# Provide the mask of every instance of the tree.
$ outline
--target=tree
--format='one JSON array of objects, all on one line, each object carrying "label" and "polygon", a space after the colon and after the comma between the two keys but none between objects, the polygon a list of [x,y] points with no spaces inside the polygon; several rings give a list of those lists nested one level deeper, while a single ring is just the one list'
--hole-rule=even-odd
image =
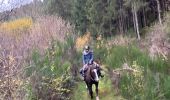
[{"label": "tree", "polygon": [[139,0],[126,0],[126,5],[130,7],[131,8],[132,16],[133,14],[133,19],[134,29],[137,35],[138,40],[140,40],[139,26],[138,18],[138,14],[137,14],[141,7],[142,8],[145,4],[143,1]]},{"label": "tree", "polygon": [[127,14],[126,15],[126,10],[123,4],[124,4],[124,1],[122,0],[117,0],[116,3],[116,12],[117,10],[116,15],[116,19],[118,19],[117,23],[119,24],[117,25],[119,28],[118,27],[119,33],[123,34],[121,33],[125,33],[126,25],[125,21]]},{"label": "tree", "polygon": [[160,25],[162,25],[161,13],[160,4],[159,0],[156,0],[157,4],[158,17]]},{"label": "tree", "polygon": [[92,0],[87,0],[87,17],[89,21],[88,30],[93,33],[94,36],[101,34],[102,35],[109,36],[113,33],[115,29],[114,25],[115,15],[115,6],[116,2],[115,1],[117,0],[94,0],[90,1]]},{"label": "tree", "polygon": [[74,2],[72,12],[72,17],[71,15],[72,22],[73,22],[78,33],[84,34],[87,30],[88,24],[89,22],[87,18],[87,8],[86,4],[87,0],[74,0]]},{"label": "tree", "polygon": [[45,7],[47,15],[48,14],[52,14],[61,16],[62,18],[66,20],[70,20],[71,16],[72,9],[72,5],[74,1],[75,0],[44,0],[43,4],[44,2]]},{"label": "tree", "polygon": [[165,10],[168,0],[80,0],[45,0],[44,4],[47,4],[48,12],[50,14],[56,14],[69,21],[74,25],[75,25],[75,29],[78,31],[75,33],[79,33],[83,34],[87,31],[91,32],[93,36],[99,35],[99,34],[107,36],[109,36],[113,34],[117,31],[117,33],[124,33],[131,29],[133,27],[137,37],[140,41],[140,31],[143,27],[148,26],[152,23],[159,18],[159,22],[162,23],[162,18],[165,11]]}]

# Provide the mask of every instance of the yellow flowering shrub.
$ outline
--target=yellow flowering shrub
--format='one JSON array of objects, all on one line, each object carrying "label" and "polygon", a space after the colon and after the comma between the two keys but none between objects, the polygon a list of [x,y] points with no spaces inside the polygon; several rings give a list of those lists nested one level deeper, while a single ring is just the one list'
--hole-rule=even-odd
[{"label": "yellow flowering shrub", "polygon": [[76,49],[79,50],[83,49],[83,48],[87,43],[88,45],[89,40],[90,42],[91,37],[90,32],[87,32],[86,34],[82,36],[77,38],[76,41]]},{"label": "yellow flowering shrub", "polygon": [[20,31],[30,28],[32,26],[33,22],[31,18],[22,18],[20,19],[15,20],[13,21],[1,23],[3,24],[0,26],[1,31],[2,30],[4,30],[9,32],[14,31],[20,30]]}]

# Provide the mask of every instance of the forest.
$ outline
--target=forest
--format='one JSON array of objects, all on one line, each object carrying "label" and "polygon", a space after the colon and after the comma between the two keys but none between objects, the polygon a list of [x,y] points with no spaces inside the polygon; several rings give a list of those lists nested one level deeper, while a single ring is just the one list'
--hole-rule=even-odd
[{"label": "forest", "polygon": [[[78,71],[83,67],[82,54],[85,46],[89,45],[94,54],[94,60],[98,62],[101,68],[101,72],[104,76],[103,78],[99,78],[99,96],[96,100],[170,100],[170,16],[170,0],[0,0],[0,100],[91,100],[87,90],[86,85]],[[94,96],[97,96],[94,86],[93,87]],[[10,5],[9,10],[4,8]]]}]

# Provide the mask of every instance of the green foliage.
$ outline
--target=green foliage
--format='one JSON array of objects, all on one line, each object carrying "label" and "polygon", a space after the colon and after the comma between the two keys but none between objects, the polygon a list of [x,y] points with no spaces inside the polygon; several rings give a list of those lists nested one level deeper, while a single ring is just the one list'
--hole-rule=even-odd
[{"label": "green foliage", "polygon": [[82,1],[78,0],[74,0],[74,4],[72,12],[72,21],[75,25],[75,28],[79,34],[80,31],[82,35],[83,34],[86,32],[86,31],[89,24],[89,22],[87,16],[87,7],[86,2],[89,0],[80,0]]},{"label": "green foliage", "polygon": [[24,90],[26,90],[27,96],[26,95],[26,100],[36,100],[36,98],[33,92],[31,85],[27,83],[25,83],[24,86]]},{"label": "green foliage", "polygon": [[70,21],[70,22],[74,23],[76,29],[78,33],[84,34],[87,30],[91,32],[94,36],[100,34],[111,34],[114,30],[113,24],[112,21],[114,20],[115,8],[116,0],[103,1],[101,0],[92,0],[94,1],[88,0],[61,0],[63,1],[57,0],[45,0],[45,2],[43,3],[47,4],[47,12],[51,14],[53,14],[57,13],[57,14],[65,19]]},{"label": "green foliage", "polygon": [[74,0],[44,0],[45,9],[47,9],[44,11],[48,14],[56,14],[63,17],[65,20],[70,20],[71,16],[72,6]]},{"label": "green foliage", "polygon": [[96,43],[94,46],[93,51],[94,49],[94,59],[96,60],[99,59],[97,60],[102,60],[103,63],[104,61],[103,60],[107,57],[108,51],[107,53],[107,49],[105,45],[103,40],[101,41],[95,41]]},{"label": "green foliage", "polygon": [[149,100],[147,99],[152,100],[168,99],[170,98],[166,95],[170,93],[168,89],[169,89],[169,85],[167,85],[167,82],[169,82],[169,77],[167,71],[168,70],[170,65],[169,65],[168,61],[165,60],[160,57],[159,57],[156,59],[151,59],[148,55],[147,53],[142,53],[137,47],[133,46],[124,47],[122,46],[115,46],[117,47],[112,47],[109,51],[106,61],[106,65],[107,63],[110,69],[111,68],[113,69],[122,67],[123,64],[126,63],[132,68],[138,71],[131,73],[125,73],[122,75],[120,87],[121,94],[127,99],[136,100],[136,99]]},{"label": "green foliage", "polygon": [[[72,67],[76,59],[74,59],[72,58],[76,57],[76,52],[72,52],[76,50],[74,50],[74,40],[68,37],[65,43],[58,42],[53,40],[51,43],[51,47],[49,47],[44,55],[40,55],[38,51],[36,50],[33,52],[32,57],[32,61],[29,66],[26,70],[26,74],[25,75],[30,78],[30,83],[28,84],[31,84],[27,90],[30,99],[33,96],[32,93],[36,93],[35,94],[36,99],[40,99],[44,100],[51,99],[56,99],[65,100],[70,99],[70,95],[72,87],[74,86],[74,82],[71,70],[73,70]],[[40,91],[42,92],[37,92]],[[50,96],[49,94],[50,92]]]},{"label": "green foliage", "polygon": [[121,67],[122,64],[126,61],[125,56],[126,58],[126,54],[129,54],[127,52],[127,48],[125,47],[117,46],[119,47],[112,48],[108,51],[108,55],[106,59],[107,59],[106,62],[107,63],[109,67],[113,68],[117,68]]},{"label": "green foliage", "polygon": [[109,1],[96,0],[90,1],[92,0],[87,0],[87,10],[86,8],[87,12],[87,17],[89,22],[88,25],[88,30],[95,36],[100,34],[104,35],[108,35],[112,33],[114,29],[114,27],[112,21],[114,20],[115,16],[115,8],[116,0],[107,0]]},{"label": "green foliage", "polygon": [[[129,29],[133,29],[134,31],[136,30],[134,26],[135,23],[134,18],[132,18],[134,14],[132,13],[136,12],[137,16],[135,17],[138,19],[139,29],[143,31],[142,34],[146,30],[142,28],[144,28],[157,20],[157,14],[151,12],[155,12],[156,7],[154,2],[151,0],[80,0],[45,0],[43,4],[47,4],[46,11],[48,13],[52,14],[56,14],[60,16],[66,20],[71,22],[74,26],[75,24],[76,33],[81,34],[81,35],[88,31],[88,32],[92,33],[94,37],[98,35],[109,36],[113,35],[117,33],[128,33]],[[161,9],[163,14],[165,12],[163,6]],[[159,3],[163,4],[163,1]]]},{"label": "green foliage", "polygon": [[169,85],[170,81],[170,76],[166,76],[166,77],[163,76],[161,81],[164,81],[163,85],[162,83],[163,90],[163,94],[166,98],[170,98],[170,83]]},{"label": "green foliage", "polygon": [[[114,95],[115,91],[111,88],[113,88],[112,85],[112,84],[108,76],[107,75],[104,79],[100,79],[99,86],[99,96],[100,100],[124,100],[119,97],[115,97]],[[72,98],[74,100],[91,100],[87,90],[85,86],[85,83],[83,82],[79,82],[74,90],[74,92]],[[95,96],[95,86],[93,86],[93,91]]]}]

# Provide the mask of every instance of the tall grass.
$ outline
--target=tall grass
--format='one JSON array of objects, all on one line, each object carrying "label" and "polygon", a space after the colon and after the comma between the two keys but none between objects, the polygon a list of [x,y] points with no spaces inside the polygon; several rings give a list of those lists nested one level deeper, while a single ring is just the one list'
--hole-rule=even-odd
[{"label": "tall grass", "polygon": [[169,90],[166,90],[164,89],[169,87],[169,85],[165,85],[167,81],[169,81],[168,77],[168,73],[167,70],[168,70],[170,65],[169,65],[168,61],[167,61],[160,57],[156,59],[152,60],[148,55],[147,53],[144,53],[140,51],[141,50],[134,46],[123,47],[125,46],[115,46],[117,47],[113,47],[107,52],[109,52],[106,60],[106,64],[107,64],[109,68],[114,69],[122,67],[123,64],[126,63],[132,68],[136,69],[138,71],[131,74],[125,73],[122,75],[120,87],[121,94],[125,97],[123,98],[134,100],[138,99],[147,100],[166,99],[170,98],[165,95],[166,93],[168,94],[170,93]]},{"label": "tall grass", "polygon": [[170,24],[170,19],[169,15],[170,17],[170,13],[167,13],[165,25],[165,30],[167,34],[168,38],[168,42],[170,43],[170,30],[169,26]]},{"label": "tall grass", "polygon": [[[31,95],[33,94],[35,95],[31,96],[38,100],[40,99],[44,100],[55,99],[65,100],[70,99],[70,94],[74,85],[74,83],[71,71],[73,64],[71,61],[75,60],[74,59],[70,60],[70,51],[75,48],[69,49],[71,45],[70,42],[72,42],[69,40],[68,39],[66,43],[64,43],[53,41],[51,45],[53,46],[47,50],[45,54],[43,56],[38,53],[40,52],[35,51],[32,55],[32,61],[29,65],[25,73],[27,78],[31,78],[30,79],[29,83],[31,86],[32,93],[26,93]],[[73,53],[72,53],[72,55],[77,55]],[[30,90],[29,88],[26,89]],[[67,43],[68,42],[69,42],[69,44]]]},{"label": "tall grass", "polygon": [[[121,96],[117,96],[113,95],[115,94],[115,91],[112,86],[112,83],[108,76],[106,74],[105,78],[101,79],[100,78],[99,85],[99,96],[100,100],[124,100]],[[89,95],[88,92],[88,91],[85,86],[86,86],[84,82],[79,82],[74,89],[74,92],[71,98],[74,100],[91,100]],[[96,95],[95,92],[95,86],[93,86],[94,97]]]},{"label": "tall grass", "polygon": [[[67,23],[59,17],[49,16],[38,17],[33,23],[31,18],[25,19],[25,18],[7,22],[3,22],[8,24],[5,26],[11,30],[18,30],[16,31],[9,31],[3,30],[1,27],[0,32],[0,64],[1,64],[0,68],[2,72],[1,76],[0,77],[4,77],[1,80],[0,87],[2,90],[0,91],[9,91],[7,92],[2,92],[0,93],[0,97],[3,99],[24,99],[25,95],[23,84],[23,82],[25,86],[29,88],[31,85],[26,82],[30,82],[29,78],[27,81],[23,78],[23,74],[25,69],[26,68],[22,66],[25,66],[33,61],[32,58],[31,54],[34,50],[38,51],[38,53],[34,53],[37,58],[35,56],[36,59],[40,58],[41,60],[41,56],[45,54],[52,40],[57,40],[63,43],[65,42],[65,38],[69,35],[71,35],[67,33],[72,33],[72,27]],[[49,70],[44,70],[43,73],[48,73]],[[28,89],[28,91],[33,91],[34,88],[30,88],[32,89]],[[68,63],[67,63],[62,66],[67,66],[70,64]],[[14,60],[9,60],[8,58],[12,58]],[[35,94],[30,92],[30,94],[34,95]],[[47,64],[48,66],[48,60],[46,60]],[[59,72],[63,72],[61,71],[66,69],[63,69]],[[9,87],[8,89],[5,87]],[[50,70],[53,70],[53,66],[52,69]],[[47,56],[46,59],[48,59]],[[43,64],[38,65],[41,66],[41,65]],[[46,69],[45,66],[44,69]]]}]

